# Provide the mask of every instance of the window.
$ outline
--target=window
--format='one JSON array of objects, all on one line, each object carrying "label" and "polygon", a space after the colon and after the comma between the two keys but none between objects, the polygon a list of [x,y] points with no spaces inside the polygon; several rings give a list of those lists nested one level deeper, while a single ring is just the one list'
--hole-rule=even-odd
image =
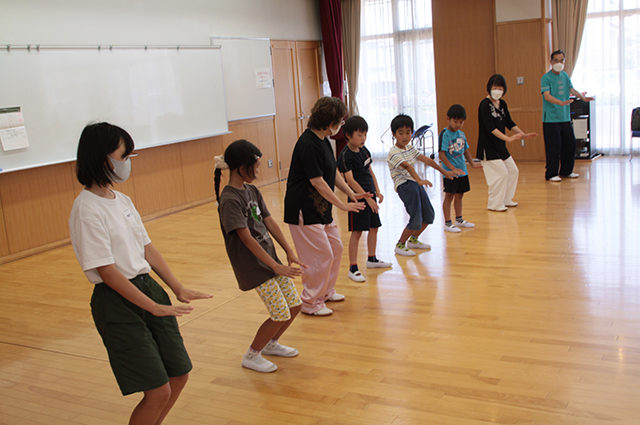
[{"label": "window", "polygon": [[[415,129],[423,125],[436,123],[436,98],[431,5],[431,0],[362,0],[362,11],[359,84],[357,101],[361,115],[366,119],[369,125],[368,147],[375,157],[385,157],[391,143],[391,135],[386,132],[393,117],[400,113],[409,114],[414,120]],[[386,146],[379,141],[383,135]]]},{"label": "window", "polygon": [[586,22],[579,55],[572,77],[573,84],[579,90],[588,90],[590,95],[596,95],[596,133],[593,138],[596,149],[606,154],[618,155],[629,153],[630,121],[632,108],[640,106],[640,30],[640,0],[589,0]]}]

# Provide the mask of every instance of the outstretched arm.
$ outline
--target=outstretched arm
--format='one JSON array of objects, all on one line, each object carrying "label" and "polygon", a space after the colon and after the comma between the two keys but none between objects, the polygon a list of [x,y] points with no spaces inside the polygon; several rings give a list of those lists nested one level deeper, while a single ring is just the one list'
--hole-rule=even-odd
[{"label": "outstretched arm", "polygon": [[595,98],[593,97],[586,97],[586,92],[582,93],[578,92],[576,89],[572,88],[570,89],[570,93],[579,99],[583,101],[588,102],[595,100]]},{"label": "outstretched arm", "polygon": [[[365,205],[359,202],[347,203],[348,204],[343,203],[325,181],[321,175],[309,180],[313,186],[320,194],[326,200],[338,208],[344,211],[351,211],[356,212],[364,209]],[[340,184],[344,185],[342,189],[344,193],[353,192],[338,174],[336,177],[336,187]]]},{"label": "outstretched arm", "polygon": [[241,240],[257,258],[279,275],[294,278],[301,275],[302,271],[300,268],[282,265],[280,264],[265,251],[262,247],[252,236],[248,228],[239,228],[235,230]]},{"label": "outstretched arm", "polygon": [[452,171],[447,171],[443,168],[436,162],[432,159],[424,155],[419,155],[417,159],[422,162],[429,166],[437,170],[447,178],[450,179],[454,178],[455,176],[464,174],[463,171],[454,167],[450,167]]},{"label": "outstretched arm", "polygon": [[293,250],[286,239],[281,229],[271,215],[263,219],[266,228],[269,232],[283,249],[286,253],[289,267],[294,263],[298,264],[306,269],[308,266],[300,261],[295,254]]},{"label": "outstretched arm", "polygon": [[426,179],[422,179],[417,173],[414,167],[407,162],[406,161],[401,163],[400,162],[399,166],[405,169],[413,178],[420,186],[425,185],[429,187],[432,187],[432,183]]}]

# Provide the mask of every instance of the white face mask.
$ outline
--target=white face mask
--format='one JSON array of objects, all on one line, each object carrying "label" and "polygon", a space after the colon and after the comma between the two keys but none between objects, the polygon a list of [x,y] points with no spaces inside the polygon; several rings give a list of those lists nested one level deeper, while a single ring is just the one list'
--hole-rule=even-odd
[{"label": "white face mask", "polygon": [[130,158],[127,157],[124,161],[118,161],[109,156],[108,158],[113,166],[113,181],[116,183],[122,183],[126,181],[129,177],[131,172],[131,163]]},{"label": "white face mask", "polygon": [[490,94],[491,96],[494,100],[498,100],[502,97],[503,93],[503,90],[491,90]]},{"label": "white face mask", "polygon": [[341,126],[337,126],[336,128],[330,126],[331,133],[331,137],[335,137],[333,136],[337,135],[341,128]]},{"label": "white face mask", "polygon": [[560,62],[558,63],[554,63],[552,67],[554,71],[558,73],[562,71],[564,68],[564,64]]}]

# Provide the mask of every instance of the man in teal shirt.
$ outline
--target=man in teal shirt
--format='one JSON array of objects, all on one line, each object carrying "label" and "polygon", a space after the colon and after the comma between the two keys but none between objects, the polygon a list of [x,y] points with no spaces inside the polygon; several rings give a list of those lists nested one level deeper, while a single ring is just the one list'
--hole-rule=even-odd
[{"label": "man in teal shirt", "polygon": [[546,171],[545,176],[546,180],[556,182],[561,181],[561,177],[576,178],[580,175],[573,172],[576,149],[576,141],[570,117],[570,104],[574,101],[569,97],[572,95],[584,101],[593,101],[594,97],[586,97],[574,89],[567,73],[563,71],[565,59],[565,54],[561,49],[551,53],[551,61],[552,69],[541,77],[541,91],[543,99],[543,128],[546,156]]}]

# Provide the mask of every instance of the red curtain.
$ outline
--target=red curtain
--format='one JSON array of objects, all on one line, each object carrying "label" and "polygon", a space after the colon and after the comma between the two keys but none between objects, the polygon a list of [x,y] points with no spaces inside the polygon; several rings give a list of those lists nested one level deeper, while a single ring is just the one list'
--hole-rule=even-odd
[{"label": "red curtain", "polygon": [[[319,0],[322,35],[323,39],[323,47],[327,71],[327,75],[331,91],[331,95],[344,101],[344,76],[342,49],[342,29],[341,0]],[[347,145],[342,130],[334,137],[336,144],[336,156]]]}]

